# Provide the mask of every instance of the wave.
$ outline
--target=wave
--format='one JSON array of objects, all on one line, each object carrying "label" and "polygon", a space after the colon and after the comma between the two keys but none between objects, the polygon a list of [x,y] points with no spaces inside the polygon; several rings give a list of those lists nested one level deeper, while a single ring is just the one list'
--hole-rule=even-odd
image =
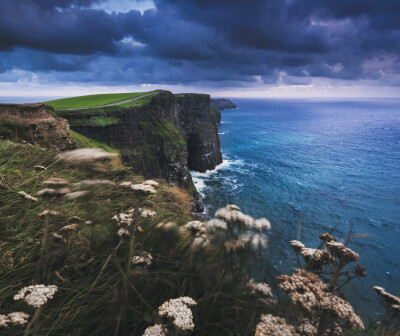
[{"label": "wave", "polygon": [[215,169],[204,172],[191,171],[192,178],[198,192],[203,196],[205,196],[203,191],[207,188],[206,181],[206,180],[210,178],[215,174],[222,170],[227,168],[233,165],[242,165],[244,161],[240,160],[234,160],[224,159],[222,163],[216,166]]}]

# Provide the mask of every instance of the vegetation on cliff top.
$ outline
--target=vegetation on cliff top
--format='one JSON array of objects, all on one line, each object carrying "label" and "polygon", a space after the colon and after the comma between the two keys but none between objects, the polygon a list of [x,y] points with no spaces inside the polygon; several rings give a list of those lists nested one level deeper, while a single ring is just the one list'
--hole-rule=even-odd
[{"label": "vegetation on cliff top", "polygon": [[[142,93],[138,94],[136,99],[119,103],[111,106],[95,107],[86,108],[74,110],[62,109],[57,109],[55,108],[57,116],[58,116],[72,120],[77,116],[77,119],[88,116],[92,116],[103,115],[103,116],[107,113],[113,112],[128,108],[142,106],[147,105],[153,98],[153,97],[159,93],[156,91],[153,93],[150,92],[146,93]],[[147,94],[145,96],[141,97],[143,94]],[[46,102],[47,104],[52,102]]]},{"label": "vegetation on cliff top", "polygon": [[104,94],[100,94],[81,96],[74,97],[54,100],[44,102],[44,104],[50,105],[56,110],[61,110],[78,108],[82,108],[95,107],[100,105],[104,105],[114,103],[133,98],[146,94],[151,92],[132,92],[130,93],[122,93]]}]

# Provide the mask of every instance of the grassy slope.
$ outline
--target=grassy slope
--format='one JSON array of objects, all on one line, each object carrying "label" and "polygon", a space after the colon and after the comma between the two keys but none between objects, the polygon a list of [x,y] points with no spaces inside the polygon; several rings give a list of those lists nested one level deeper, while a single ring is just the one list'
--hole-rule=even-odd
[{"label": "grassy slope", "polygon": [[70,131],[70,135],[77,143],[80,148],[101,148],[107,151],[108,152],[115,153],[119,153],[119,151],[103,143],[87,137],[75,131],[71,130]]},{"label": "grassy slope", "polygon": [[[13,295],[22,287],[34,282],[59,285],[59,292],[44,308],[35,335],[66,335],[73,331],[75,335],[111,335],[115,332],[119,335],[140,335],[153,318],[154,311],[164,300],[176,295],[177,285],[168,285],[172,270],[181,270],[189,255],[187,242],[181,240],[177,232],[162,232],[154,228],[160,221],[174,221],[181,225],[190,219],[189,196],[181,190],[161,183],[156,195],[146,196],[140,193],[116,186],[97,187],[82,199],[70,201],[39,198],[38,202],[27,201],[16,193],[22,190],[32,195],[43,186],[42,182],[49,177],[63,177],[74,183],[87,178],[109,179],[118,182],[126,181],[141,182],[142,178],[133,174],[130,169],[122,168],[105,173],[95,173],[82,169],[66,166],[56,160],[55,153],[41,148],[0,140],[0,177],[4,188],[0,187],[0,220],[1,224],[0,239],[0,314],[15,311],[23,311],[33,315],[34,310],[22,302],[12,300]],[[154,218],[138,218],[139,224],[145,230],[136,237],[134,248],[152,252],[154,266],[148,270],[137,266],[134,277],[126,271],[128,243],[124,243],[104,272],[99,281],[95,291],[87,295],[89,289],[94,282],[109,254],[118,243],[117,226],[110,218],[120,212],[124,212],[133,207],[146,207],[158,212]],[[75,216],[95,222],[94,226],[90,227],[82,223],[71,237],[69,250],[55,239],[51,239],[50,272],[45,278],[40,270],[41,241],[43,236],[43,220],[37,215],[45,209],[59,210],[62,215],[50,223],[50,232],[59,232],[59,228],[71,223],[70,217]],[[11,268],[2,263],[7,252],[12,254],[13,264]],[[22,328],[8,328],[9,335],[22,335]],[[37,164],[49,167],[39,174],[32,168]],[[179,286],[190,283],[190,277],[182,283],[178,276],[175,280]]]},{"label": "grassy slope", "polygon": [[94,108],[90,108],[81,110],[74,110],[70,111],[66,110],[57,110],[56,112],[58,116],[63,117],[69,119],[74,118],[74,116],[81,118],[84,116],[102,115],[108,112],[112,112],[123,109],[133,107],[139,106],[143,106],[147,104],[151,101],[154,96],[158,94],[156,91],[155,93],[148,96],[143,97],[136,100],[107,107]]},{"label": "grassy slope", "polygon": [[52,106],[56,110],[61,110],[75,108],[83,108],[92,107],[114,103],[120,101],[126,100],[132,98],[145,94],[150,92],[135,92],[133,93],[123,93],[105,94],[101,94],[82,96],[68,98],[48,101],[44,102],[46,104]]}]

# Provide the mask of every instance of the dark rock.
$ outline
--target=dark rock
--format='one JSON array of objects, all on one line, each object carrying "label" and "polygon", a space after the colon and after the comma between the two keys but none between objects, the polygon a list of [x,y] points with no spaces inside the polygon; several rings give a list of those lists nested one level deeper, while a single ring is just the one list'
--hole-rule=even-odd
[{"label": "dark rock", "polygon": [[213,106],[219,111],[229,109],[236,109],[237,107],[233,102],[228,99],[212,99],[211,101]]}]

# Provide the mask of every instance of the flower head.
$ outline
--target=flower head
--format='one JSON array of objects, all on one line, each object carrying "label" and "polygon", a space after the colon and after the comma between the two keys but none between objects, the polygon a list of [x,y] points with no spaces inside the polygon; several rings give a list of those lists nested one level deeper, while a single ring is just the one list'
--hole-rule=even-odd
[{"label": "flower head", "polygon": [[67,186],[69,183],[69,181],[65,179],[59,178],[49,178],[49,179],[43,182],[43,184],[50,186],[57,186],[55,187]]},{"label": "flower head", "polygon": [[271,288],[268,284],[264,282],[258,283],[254,282],[252,279],[247,282],[247,286],[251,289],[253,293],[256,291],[260,292],[265,295],[269,297],[271,297],[273,296]]},{"label": "flower head", "polygon": [[194,327],[192,311],[189,307],[195,305],[196,305],[196,301],[189,297],[181,297],[176,299],[172,299],[163,303],[159,308],[159,315],[173,318],[173,322],[176,327],[182,331],[193,330]]},{"label": "flower head", "polygon": [[30,200],[36,202],[37,202],[37,198],[34,197],[30,195],[23,191],[19,191],[21,192],[18,192],[19,195],[28,200]]},{"label": "flower head", "polygon": [[142,336],[165,336],[167,331],[166,328],[159,324],[154,324],[156,325],[147,328]]},{"label": "flower head", "polygon": [[138,265],[143,264],[148,266],[151,265],[153,257],[148,253],[146,252],[138,252],[137,254],[133,256],[132,261],[133,264],[137,264]]},{"label": "flower head", "polygon": [[126,236],[126,237],[130,235],[130,232],[127,230],[123,228],[121,228],[117,231],[117,235],[121,237]]},{"label": "flower head", "polygon": [[228,224],[224,221],[220,219],[213,219],[206,222],[205,226],[208,232],[212,233],[216,231],[227,230],[228,226]]},{"label": "flower head", "polygon": [[39,285],[34,285],[22,288],[14,297],[14,300],[24,299],[27,304],[32,306],[38,308],[45,304],[49,300],[47,299],[52,299],[58,288],[54,285],[46,286],[41,284]]},{"label": "flower head", "polygon": [[261,316],[261,321],[256,327],[255,336],[291,336],[295,334],[294,327],[288,324],[284,318],[277,317],[270,314],[265,314]]},{"label": "flower head", "polygon": [[258,231],[266,230],[270,230],[271,229],[271,225],[269,221],[268,220],[264,218],[260,218],[255,220],[254,228]]},{"label": "flower head", "polygon": [[105,150],[97,148],[84,148],[80,149],[77,149],[59,154],[59,158],[63,161],[72,165],[86,165],[102,159],[114,159],[118,157],[119,154],[106,152]]},{"label": "flower head", "polygon": [[357,261],[359,259],[359,255],[355,252],[350,249],[350,248],[346,247],[343,243],[339,243],[334,241],[331,241],[326,243],[328,249],[331,253],[333,255],[344,260],[344,261],[351,262]]},{"label": "flower head", "polygon": [[7,325],[10,321],[8,316],[6,315],[4,315],[0,314],[0,327],[4,327],[7,326]]},{"label": "flower head", "polygon": [[26,324],[27,320],[29,317],[29,315],[23,312],[15,312],[8,314],[8,316],[11,323],[15,325],[22,325]]}]

